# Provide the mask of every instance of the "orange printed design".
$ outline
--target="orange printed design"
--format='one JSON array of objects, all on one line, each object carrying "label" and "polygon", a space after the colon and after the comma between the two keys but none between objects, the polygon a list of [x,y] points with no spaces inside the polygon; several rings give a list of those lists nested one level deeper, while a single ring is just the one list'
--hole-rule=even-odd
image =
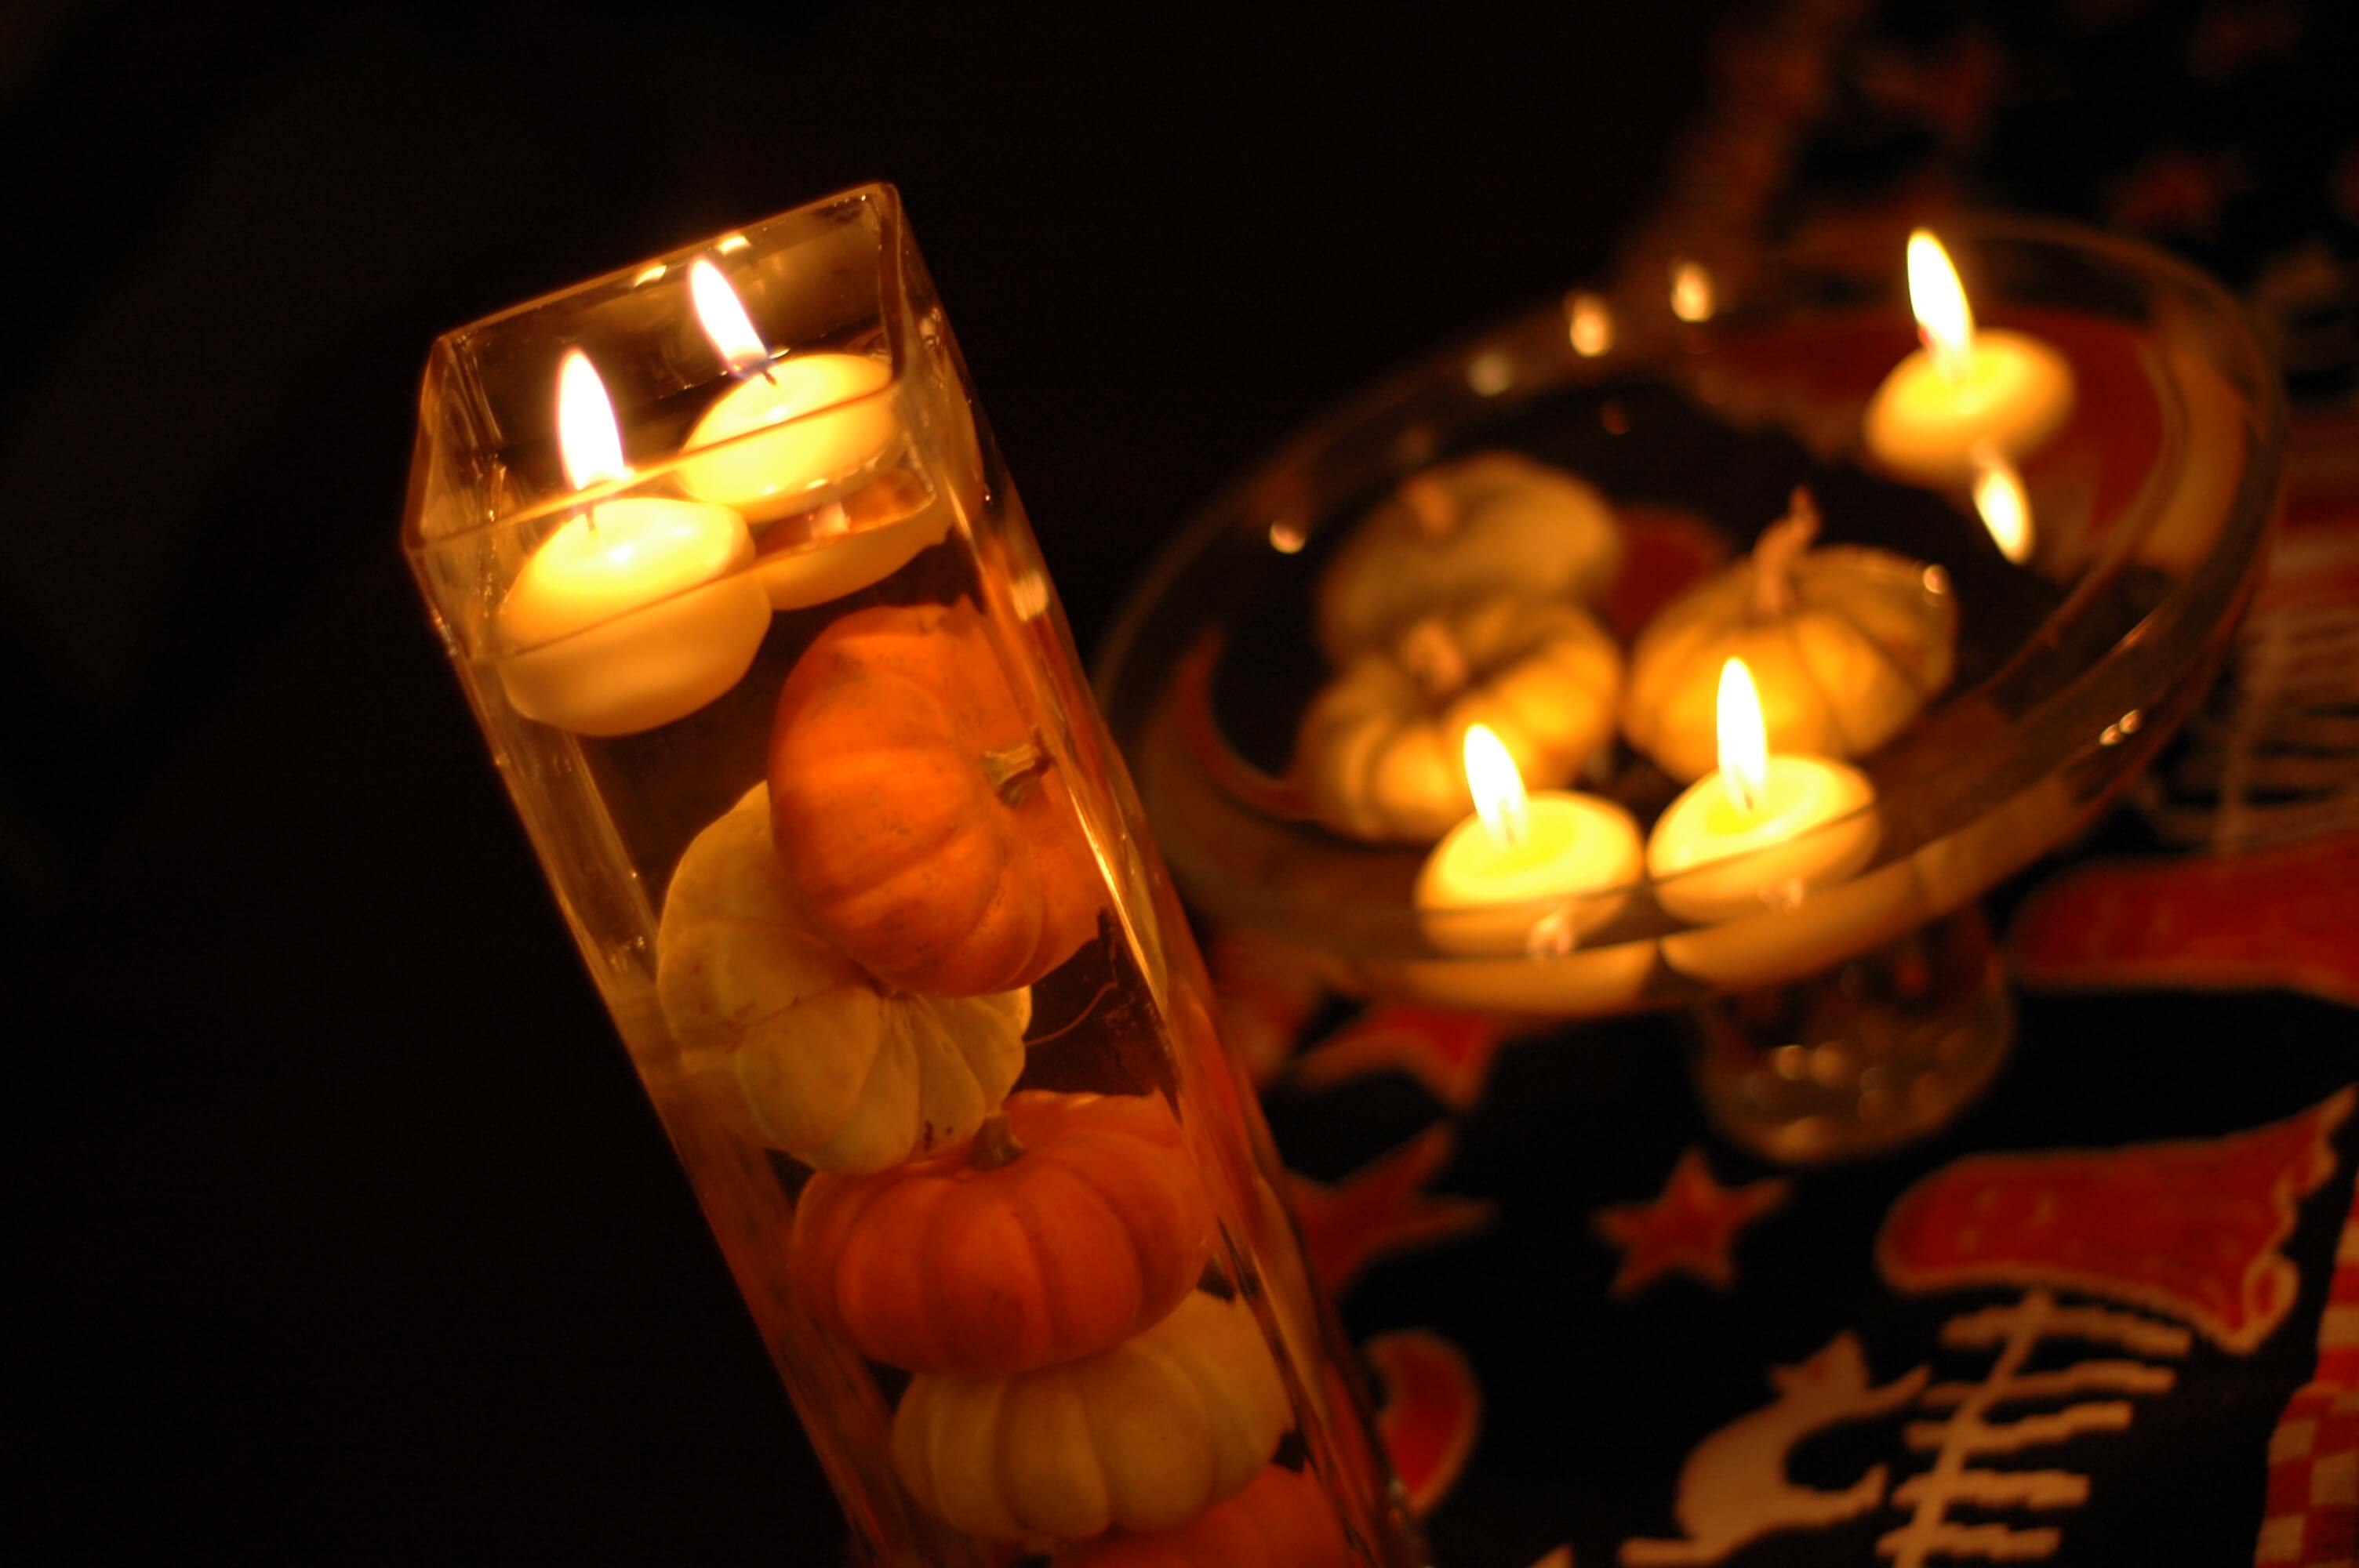
[{"label": "orange printed design", "polygon": [[1593,1216],[1593,1227],[1601,1239],[1623,1250],[1623,1260],[1611,1288],[1616,1297],[1633,1296],[1667,1273],[1682,1272],[1724,1292],[1737,1277],[1732,1251],[1737,1232],[1784,1203],[1791,1183],[1779,1177],[1728,1189],[1715,1181],[1701,1150],[1691,1146],[1682,1154],[1660,1195],[1654,1200],[1603,1207]]},{"label": "orange printed design", "polygon": [[1288,1173],[1290,1197],[1312,1271],[1331,1295],[1340,1296],[1367,1264],[1385,1255],[1480,1231],[1494,1217],[1489,1204],[1460,1197],[1426,1195],[1424,1185],[1455,1156],[1456,1136],[1447,1124],[1436,1124],[1403,1146],[1331,1186]]},{"label": "orange printed design", "polygon": [[1614,585],[1597,609],[1600,616],[1626,645],[1656,612],[1725,560],[1730,551],[1724,535],[1690,512],[1656,504],[1623,504],[1615,508],[1624,536],[1624,560]]},{"label": "orange printed design", "polygon": [[2225,1350],[2249,1354],[2281,1325],[2299,1293],[2299,1270],[2279,1249],[2294,1227],[2298,1203],[2329,1179],[2337,1162],[2329,1137],[2353,1108],[2354,1090],[2349,1087],[2288,1120],[2229,1137],[2043,1154],[1978,1156],[1958,1161],[1911,1187],[1892,1209],[1878,1242],[1878,1267],[1895,1288],[1915,1294],[1983,1285],[2044,1286],[2103,1296],[2187,1322]]},{"label": "orange printed design", "polygon": [[1480,1103],[1495,1054],[1508,1041],[1508,1032],[1500,1021],[1486,1015],[1404,1004],[1381,1004],[1372,1007],[1294,1065],[1293,1080],[1304,1088],[1325,1088],[1386,1070],[1399,1070],[1415,1078],[1453,1112],[1469,1110]]},{"label": "orange printed design", "polygon": [[2340,1238],[2336,1263],[2318,1338],[2318,1357],[2311,1379],[2291,1397],[2269,1441],[2265,1514],[2256,1542],[2257,1568],[2325,1568],[2359,1562],[2359,1188],[2355,1191]]},{"label": "orange printed design", "polygon": [[1292,1052],[1300,1031],[1322,1000],[1323,988],[1307,955],[1271,940],[1223,932],[1210,938],[1206,955],[1218,1001],[1222,1036],[1244,1061],[1257,1086],[1274,1075]]},{"label": "orange printed design", "polygon": [[1375,1423],[1395,1473],[1407,1490],[1413,1512],[1427,1515],[1449,1492],[1462,1471],[1473,1447],[1481,1424],[1482,1395],[1470,1365],[1459,1348],[1427,1330],[1406,1330],[1377,1336],[1362,1345],[1363,1356],[1384,1385],[1385,1395]]},{"label": "orange printed design", "polygon": [[2008,944],[2011,968],[2027,984],[2055,988],[2289,989],[2354,1006],[2359,1001],[2359,834],[2227,858],[2195,857],[2087,863],[2037,891],[2012,925]]}]

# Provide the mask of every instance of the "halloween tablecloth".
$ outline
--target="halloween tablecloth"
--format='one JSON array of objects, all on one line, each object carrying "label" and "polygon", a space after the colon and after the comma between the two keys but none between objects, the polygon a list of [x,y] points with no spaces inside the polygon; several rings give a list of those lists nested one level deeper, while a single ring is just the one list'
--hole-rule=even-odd
[{"label": "halloween tablecloth", "polygon": [[2019,994],[2020,1041],[2001,1081],[1947,1130],[1897,1153],[1824,1168],[1777,1169],[1716,1136],[1696,1104],[1679,1020],[1642,1017],[1519,1034],[1499,1020],[1324,997],[1304,966],[1237,933],[1212,943],[1233,1037],[1256,1063],[1309,1248],[1370,1368],[1392,1458],[1449,1568],[1998,1562],[2186,1565],[2351,1563],[2359,1547],[2359,417],[2351,393],[2359,146],[2349,113],[2349,13],[2327,6],[2078,5],[1983,17],[1805,2],[1728,33],[1718,96],[1625,265],[1651,268],[1676,253],[1734,261],[1773,230],[1806,239],[1973,202],[2071,212],[2173,244],[2246,292],[2298,397],[2288,507],[2267,583],[2219,692],[2124,810],[1987,901]]}]

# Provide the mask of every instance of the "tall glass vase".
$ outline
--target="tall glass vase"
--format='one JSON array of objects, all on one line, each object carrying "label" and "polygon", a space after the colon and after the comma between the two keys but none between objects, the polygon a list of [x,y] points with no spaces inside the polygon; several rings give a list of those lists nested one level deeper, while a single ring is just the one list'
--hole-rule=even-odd
[{"label": "tall glass vase", "polygon": [[495,316],[439,339],[427,369],[404,539],[425,597],[563,911],[861,1543],[889,1563],[1228,1561],[1257,1541],[1273,1564],[1410,1563],[1417,1548],[1373,1442],[1353,1364],[1307,1272],[1253,1097],[1217,1039],[1202,967],[1082,679],[1049,581],[892,189],[871,185]]}]

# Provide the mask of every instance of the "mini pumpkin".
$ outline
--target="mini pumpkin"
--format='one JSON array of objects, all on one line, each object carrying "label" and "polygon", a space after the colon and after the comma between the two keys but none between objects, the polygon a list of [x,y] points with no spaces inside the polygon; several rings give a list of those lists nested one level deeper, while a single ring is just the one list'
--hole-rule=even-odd
[{"label": "mini pumpkin", "polygon": [[1332,1505],[1311,1475],[1271,1464],[1240,1494],[1172,1530],[1140,1535],[1112,1533],[1058,1555],[1056,1568],[1347,1568],[1352,1560]]},{"label": "mini pumpkin", "polygon": [[690,842],[667,890],[658,936],[658,997],[673,1037],[686,1058],[711,1060],[734,1089],[746,1125],[765,1142],[823,1170],[860,1173],[881,1170],[945,1141],[968,1137],[999,1104],[1022,1069],[1031,1000],[1027,989],[966,1000],[888,995],[870,976],[810,933],[789,904],[787,881],[772,846],[766,790],[758,785]]},{"label": "mini pumpkin", "polygon": [[1409,623],[1433,612],[1503,592],[1592,603],[1609,589],[1620,566],[1623,546],[1611,509],[1599,491],[1576,477],[1516,452],[1483,451],[1415,474],[1365,516],[1337,551],[1320,579],[1316,598],[1317,632],[1321,648],[1335,665],[1396,637]]},{"label": "mini pumpkin", "polygon": [[1907,726],[1951,677],[1955,656],[1957,606],[1940,574],[1890,552],[1858,546],[1808,547],[1819,529],[1819,513],[1806,491],[1795,491],[1788,514],[1764,532],[1749,557],[1701,583],[1658,613],[1635,644],[1623,697],[1623,730],[1632,743],[1676,778],[1691,781],[1717,767],[1717,692],[1722,666],[1730,656],[1745,660],[1760,696],[1771,751],[1845,758],[1869,753]]},{"label": "mini pumpkin", "polygon": [[892,986],[930,996],[970,996],[1014,990],[1043,977],[1095,934],[1103,887],[1065,784],[1011,692],[978,612],[965,604],[875,607],[837,620],[808,647],[781,690],[767,765],[774,835],[799,910],[819,935]]},{"label": "mini pumpkin", "polygon": [[789,1272],[816,1316],[873,1359],[922,1372],[998,1373],[1027,1370],[1101,1352],[1152,1326],[1192,1290],[1212,1248],[1213,1213],[1171,1113],[1158,1098],[1034,1091],[1014,1094],[973,1138],[894,1170],[865,1177],[815,1176],[799,1196],[792,1233]]},{"label": "mini pumpkin", "polygon": [[902,1397],[892,1425],[897,1469],[910,1492],[928,1510],[972,1536],[996,1541],[1088,1539],[1115,1526],[1134,1532],[1169,1530],[1244,1490],[1269,1458],[1291,1417],[1276,1363],[1245,1304],[1193,1292],[1156,1325],[1131,1340],[1091,1357],[1007,1377],[915,1377]]},{"label": "mini pumpkin", "polygon": [[1364,653],[1335,676],[1307,708],[1299,728],[1295,767],[1316,818],[1339,833],[1371,841],[1430,842],[1473,811],[1462,755],[1466,728],[1480,721],[1497,732],[1530,788],[1554,786],[1569,781],[1612,735],[1622,668],[1620,652],[1593,619],[1573,604],[1496,595],[1416,623],[1391,648]]}]

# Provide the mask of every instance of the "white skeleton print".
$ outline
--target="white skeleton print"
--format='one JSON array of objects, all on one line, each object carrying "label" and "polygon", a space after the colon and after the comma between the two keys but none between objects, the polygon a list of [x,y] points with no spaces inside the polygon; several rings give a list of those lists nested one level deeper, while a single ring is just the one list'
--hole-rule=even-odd
[{"label": "white skeleton print", "polygon": [[1769,1379],[1779,1399],[1734,1421],[1697,1445],[1680,1471],[1674,1514],[1687,1535],[1683,1540],[1631,1539],[1619,1551],[1624,1568],[1664,1568],[1668,1565],[1715,1563],[1756,1539],[1779,1530],[1833,1525],[1866,1513],[1883,1503],[1888,1473],[1879,1465],[1851,1487],[1832,1493],[1794,1486],[1786,1474],[1787,1456],[1796,1442],[1825,1427],[1888,1414],[1914,1400],[1929,1381],[1930,1368],[1921,1367],[1886,1386],[1869,1387],[1866,1363],[1856,1337],[1847,1330],[1798,1367],[1771,1368]]}]

